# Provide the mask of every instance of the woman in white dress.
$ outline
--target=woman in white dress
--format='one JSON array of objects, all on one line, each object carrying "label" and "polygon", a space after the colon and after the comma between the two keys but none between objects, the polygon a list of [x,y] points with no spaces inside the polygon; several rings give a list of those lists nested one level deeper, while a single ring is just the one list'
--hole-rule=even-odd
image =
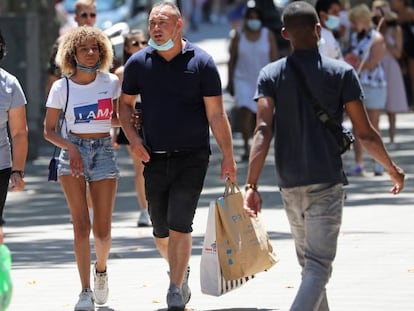
[{"label": "woman in white dress", "polygon": [[275,36],[268,28],[263,27],[263,21],[261,13],[256,7],[248,7],[245,12],[241,30],[233,30],[231,33],[230,50],[230,58],[228,64],[228,90],[231,95],[234,96],[237,109],[237,123],[240,128],[244,143],[244,153],[241,160],[247,160],[249,153],[249,140],[252,136],[255,122],[256,104],[253,98],[255,94],[257,79],[260,69],[270,62],[276,60],[278,55],[278,51]]}]

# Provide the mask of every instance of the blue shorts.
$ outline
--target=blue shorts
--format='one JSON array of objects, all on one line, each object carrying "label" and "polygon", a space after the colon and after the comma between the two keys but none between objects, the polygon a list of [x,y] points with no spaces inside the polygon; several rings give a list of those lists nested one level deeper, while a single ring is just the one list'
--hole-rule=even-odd
[{"label": "blue shorts", "polygon": [[152,153],[150,161],[144,164],[145,166],[144,170],[146,197],[148,202],[148,209],[153,226],[153,236],[160,238],[169,237],[169,229],[183,233],[188,233],[192,232],[192,226],[196,208],[203,186],[209,162],[210,151],[197,151],[162,153],[163,154]]},{"label": "blue shorts", "polygon": [[[112,146],[111,137],[97,138],[90,139],[80,138],[74,136],[68,133],[68,139],[77,146],[83,160],[84,166],[84,176],[87,182],[113,178],[119,178],[119,170],[116,164],[116,160],[115,153]],[[71,171],[69,165],[69,154],[67,150],[62,149],[59,157],[58,176],[71,175]]]}]

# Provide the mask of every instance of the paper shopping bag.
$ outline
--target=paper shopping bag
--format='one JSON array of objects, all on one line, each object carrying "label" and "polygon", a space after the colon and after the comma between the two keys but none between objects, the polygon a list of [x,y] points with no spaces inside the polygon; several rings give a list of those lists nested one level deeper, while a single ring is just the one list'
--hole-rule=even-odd
[{"label": "paper shopping bag", "polygon": [[230,280],[234,280],[261,272],[269,269],[276,264],[277,259],[266,230],[260,216],[254,217],[250,217],[243,208],[243,196],[237,184],[226,181],[226,184],[224,196],[216,200],[216,224],[217,252],[219,257],[221,269],[225,279]]},{"label": "paper shopping bag", "polygon": [[220,266],[216,245],[215,215],[216,211],[215,201],[212,201],[209,208],[209,212],[207,220],[207,226],[203,246],[200,264],[200,281],[202,293],[214,296],[220,296],[230,291],[240,287],[255,276],[250,276],[241,278],[237,280],[232,280],[228,281],[223,277]]}]

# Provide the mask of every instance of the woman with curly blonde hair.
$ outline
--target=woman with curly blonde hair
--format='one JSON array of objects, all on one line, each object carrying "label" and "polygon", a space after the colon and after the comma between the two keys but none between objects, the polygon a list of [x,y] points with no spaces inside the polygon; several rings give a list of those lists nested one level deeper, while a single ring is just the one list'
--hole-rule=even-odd
[{"label": "woman with curly blonde hair", "polygon": [[[75,310],[94,311],[94,303],[101,304],[106,303],[108,296],[107,262],[111,245],[111,221],[119,173],[115,160],[115,155],[111,142],[110,132],[111,126],[119,126],[115,109],[120,92],[119,80],[116,76],[108,72],[112,62],[113,54],[110,41],[99,29],[83,26],[74,29],[63,37],[57,53],[56,60],[62,71],[64,77],[54,82],[50,91],[46,105],[47,109],[44,124],[44,135],[47,140],[61,149],[58,170],[59,180],[71,212],[74,234],[74,249],[82,288]],[[91,226],[93,231],[96,256],[96,262],[93,268],[94,280],[94,291],[91,290],[90,281],[91,249],[89,239]],[[89,217],[86,196],[88,184],[93,205],[94,220],[92,226]],[[57,131],[60,112],[64,112],[63,127],[62,131]]]}]

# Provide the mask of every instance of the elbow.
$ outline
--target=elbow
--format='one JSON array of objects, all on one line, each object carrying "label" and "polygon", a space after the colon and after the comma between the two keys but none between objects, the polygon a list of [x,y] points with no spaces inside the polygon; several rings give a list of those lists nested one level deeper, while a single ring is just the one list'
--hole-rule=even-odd
[{"label": "elbow", "polygon": [[269,141],[272,139],[273,135],[272,129],[266,124],[265,123],[261,123],[256,126],[254,133],[255,135],[259,133],[265,140]]},{"label": "elbow", "polygon": [[52,130],[45,127],[44,126],[43,135],[44,139],[48,141],[50,141],[50,138]]},{"label": "elbow", "polygon": [[365,133],[356,133],[356,135],[360,141],[362,145],[367,146],[374,144],[376,144],[379,136],[377,132],[373,129],[371,129],[373,130]]}]

